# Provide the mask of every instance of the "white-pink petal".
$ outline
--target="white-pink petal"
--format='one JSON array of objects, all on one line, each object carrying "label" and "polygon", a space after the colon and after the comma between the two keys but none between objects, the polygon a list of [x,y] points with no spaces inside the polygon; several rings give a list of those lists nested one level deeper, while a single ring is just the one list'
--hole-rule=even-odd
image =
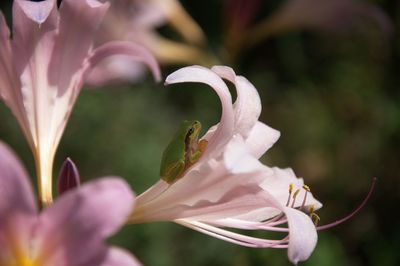
[{"label": "white-pink petal", "polygon": [[261,101],[258,93],[255,87],[245,78],[241,76],[236,75],[232,68],[224,66],[215,66],[211,69],[216,73],[222,78],[228,80],[233,83],[236,89],[237,93],[237,98],[234,104],[235,120],[235,133],[242,135],[246,139],[249,133],[254,126],[256,122],[257,122],[261,112]]},{"label": "white-pink petal", "polygon": [[290,231],[288,253],[289,260],[295,264],[296,264],[300,261],[303,261],[309,258],[317,243],[317,234],[315,226],[309,216],[302,212],[292,208],[285,207],[284,212],[287,218],[288,222],[288,226]]},{"label": "white-pink petal", "polygon": [[222,105],[222,112],[221,119],[217,128],[214,133],[208,141],[208,147],[200,160],[204,160],[216,153],[220,153],[221,149],[228,143],[234,132],[234,116],[232,104],[232,99],[228,88],[221,78],[212,71],[206,68],[199,66],[191,66],[182,68],[169,75],[166,79],[166,85],[185,82],[196,82],[205,83],[215,90],[219,97]]},{"label": "white-pink petal", "polygon": [[257,121],[249,133],[248,137],[245,141],[247,146],[251,153],[255,158],[260,158],[268,149],[272,147],[274,143],[278,140],[280,136],[280,131],[276,130],[261,122]]},{"label": "white-pink petal", "polygon": [[0,218],[0,226],[4,220],[4,217],[8,217],[10,213],[14,213],[18,212],[30,215],[36,214],[37,210],[32,189],[29,183],[29,178],[27,173],[20,161],[13,151],[4,143],[0,141]]},{"label": "white-pink petal", "polygon": [[95,49],[89,59],[90,68],[89,71],[96,68],[97,65],[101,63],[104,59],[109,58],[115,55],[122,56],[130,56],[124,59],[127,60],[133,60],[145,63],[150,69],[155,79],[158,81],[161,79],[161,72],[158,64],[156,60],[152,54],[148,50],[142,46],[135,44],[131,42],[119,41],[113,41],[105,44]]},{"label": "white-pink petal", "polygon": [[224,161],[226,169],[232,174],[246,174],[244,173],[253,174],[259,172],[263,172],[263,175],[266,176],[273,173],[270,169],[262,164],[258,159],[251,154],[240,135],[238,135],[233,137],[231,141],[226,145],[226,149],[224,153]]},{"label": "white-pink petal", "polygon": [[18,0],[14,0],[21,8],[26,15],[28,17],[33,21],[34,21],[38,24],[42,24],[47,18],[55,7],[56,1],[54,0],[46,0],[37,2],[37,1]]}]

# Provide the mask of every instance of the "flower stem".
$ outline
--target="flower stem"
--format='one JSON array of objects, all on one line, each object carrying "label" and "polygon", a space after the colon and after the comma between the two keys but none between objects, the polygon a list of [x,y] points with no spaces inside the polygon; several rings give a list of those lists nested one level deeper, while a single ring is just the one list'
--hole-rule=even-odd
[{"label": "flower stem", "polygon": [[35,154],[35,163],[37,180],[39,199],[39,204],[40,208],[44,208],[48,206],[53,202],[52,185],[52,172],[53,160],[53,156],[41,156],[40,151]]}]

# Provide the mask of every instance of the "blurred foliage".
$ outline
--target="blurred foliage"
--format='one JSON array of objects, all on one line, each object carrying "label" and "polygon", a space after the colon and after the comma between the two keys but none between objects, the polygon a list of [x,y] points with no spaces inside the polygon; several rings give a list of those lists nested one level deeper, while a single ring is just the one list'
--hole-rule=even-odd
[{"label": "blurred foliage", "polygon": [[[378,178],[377,188],[366,207],[352,220],[335,228],[319,233],[319,243],[311,258],[301,265],[400,265],[400,231],[397,204],[400,200],[400,107],[399,72],[400,40],[398,34],[386,39],[379,35],[354,33],[340,34],[294,32],[275,37],[249,51],[233,66],[237,72],[245,76],[258,88],[263,104],[263,112],[260,120],[281,131],[282,137],[262,159],[267,165],[293,168],[297,175],[304,177],[314,194],[325,206],[319,212],[323,224],[333,221],[352,211],[362,201],[374,176]],[[86,180],[110,174],[123,176],[137,193],[141,193],[158,179],[158,169],[162,151],[182,119],[200,119],[206,129],[219,120],[220,108],[217,96],[206,86],[195,84],[176,85],[167,88],[149,79],[132,86],[112,86],[103,89],[82,91],[72,115],[58,151],[55,167],[56,172],[67,155],[74,160]],[[290,265],[284,250],[243,248],[217,240],[174,224],[157,223],[144,225],[127,226],[109,241],[130,249],[145,265],[232,265],[236,266],[259,265]],[[183,1],[184,5],[203,28],[216,52],[222,38],[221,1]],[[0,138],[10,144],[19,154],[33,175],[33,160],[16,122],[7,108],[0,104]],[[400,6],[398,1],[380,0],[375,2],[385,10],[397,29],[400,22]],[[269,14],[280,1],[273,1],[263,6],[262,14]],[[9,14],[9,3],[1,2],[1,9]],[[163,69],[164,77],[176,68]]]}]

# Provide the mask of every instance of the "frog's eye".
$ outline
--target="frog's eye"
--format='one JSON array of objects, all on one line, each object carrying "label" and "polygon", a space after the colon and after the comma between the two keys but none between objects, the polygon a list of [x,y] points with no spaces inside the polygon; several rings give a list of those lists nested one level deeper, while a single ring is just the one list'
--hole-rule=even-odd
[{"label": "frog's eye", "polygon": [[192,135],[194,132],[194,131],[193,127],[191,127],[188,132],[188,135]]}]

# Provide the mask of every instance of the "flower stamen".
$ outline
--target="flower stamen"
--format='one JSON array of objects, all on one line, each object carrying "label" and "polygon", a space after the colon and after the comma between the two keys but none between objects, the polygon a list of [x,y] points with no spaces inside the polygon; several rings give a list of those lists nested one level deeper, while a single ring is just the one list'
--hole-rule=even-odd
[{"label": "flower stamen", "polygon": [[300,208],[302,210],[304,210],[307,197],[307,194],[312,191],[310,190],[309,186],[305,185],[303,185],[303,189],[305,190],[305,193],[302,204]]},{"label": "flower stamen", "polygon": [[316,210],[315,205],[311,205],[309,212],[310,213],[310,217],[315,225],[316,227],[319,221],[320,221],[320,217],[315,213]]},{"label": "flower stamen", "polygon": [[289,186],[289,193],[286,205],[288,208],[290,201],[293,189],[293,183],[290,183]]},{"label": "flower stamen", "polygon": [[298,189],[294,192],[293,196],[293,200],[291,206],[291,208],[295,208],[294,207],[296,200],[298,193],[299,195],[300,189]]}]

